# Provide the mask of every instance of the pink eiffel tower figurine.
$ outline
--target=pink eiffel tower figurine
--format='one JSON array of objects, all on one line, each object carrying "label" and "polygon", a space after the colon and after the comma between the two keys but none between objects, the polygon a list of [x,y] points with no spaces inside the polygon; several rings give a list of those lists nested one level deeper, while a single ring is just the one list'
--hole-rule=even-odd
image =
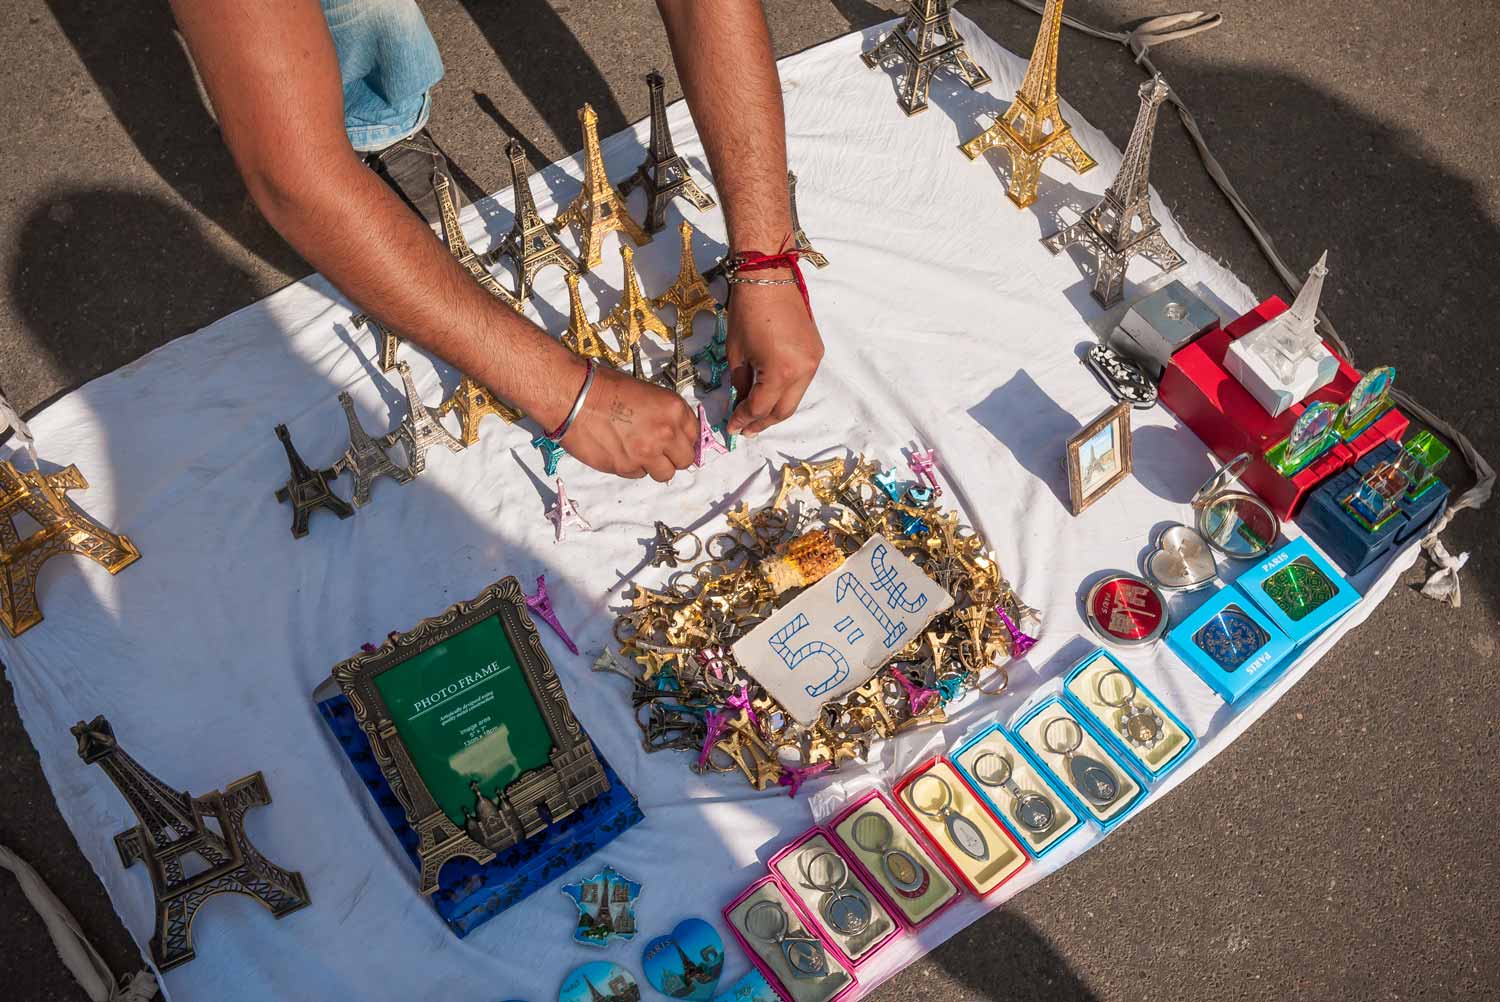
[{"label": "pink eiffel tower figurine", "polygon": [[935,467],[937,456],[935,450],[929,449],[925,451],[914,449],[909,459],[909,467],[918,480],[924,482],[930,487],[936,489],[941,488],[936,476]]},{"label": "pink eiffel tower figurine", "polygon": [[538,576],[536,593],[524,596],[527,606],[533,615],[547,623],[560,638],[571,653],[578,655],[579,649],[562,625],[556,615],[546,588],[545,573]]},{"label": "pink eiffel tower figurine", "polygon": [[721,454],[728,454],[729,450],[721,443],[715,430],[709,423],[704,406],[700,402],[698,406],[699,430],[699,436],[696,448],[695,465],[701,468],[704,464],[706,454],[710,452]]},{"label": "pink eiffel tower figurine", "polygon": [[591,525],[581,514],[575,502],[568,497],[562,481],[560,477],[555,480],[557,496],[556,500],[545,516],[555,525],[555,543],[564,540],[566,526],[573,525],[585,531],[591,531]]}]

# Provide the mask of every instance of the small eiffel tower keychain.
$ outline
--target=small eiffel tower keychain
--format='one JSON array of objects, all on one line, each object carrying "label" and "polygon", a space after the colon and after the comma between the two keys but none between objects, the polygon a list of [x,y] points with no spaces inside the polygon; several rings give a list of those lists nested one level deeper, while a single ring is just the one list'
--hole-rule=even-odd
[{"label": "small eiffel tower keychain", "polygon": [[[1161,741],[1165,734],[1165,722],[1153,707],[1136,703],[1138,688],[1133,678],[1119,669],[1112,669],[1099,676],[1096,685],[1096,692],[1101,703],[1118,711],[1115,715],[1115,725],[1120,734],[1135,748],[1148,752]],[[1105,681],[1115,675],[1121,677],[1128,687],[1121,698],[1112,701],[1105,694]]]},{"label": "small eiffel tower keychain", "polygon": [[[948,782],[940,776],[927,773],[913,781],[907,790],[907,799],[918,812],[942,822],[950,841],[966,855],[977,861],[984,861],[989,858],[990,848],[983,832],[974,821],[953,809],[954,793]],[[943,790],[942,801],[935,807],[924,807],[917,803],[916,790],[924,780],[935,783]]]},{"label": "small eiffel tower keychain", "polygon": [[869,812],[857,818],[851,830],[852,838],[857,847],[866,852],[879,854],[883,873],[889,886],[902,896],[911,899],[921,898],[927,891],[931,882],[929,870],[905,850],[893,847],[894,830],[890,821],[880,814]]},{"label": "small eiffel tower keychain", "polygon": [[750,907],[744,915],[745,929],[757,939],[777,945],[794,977],[805,980],[821,979],[829,974],[827,954],[821,942],[803,931],[793,934],[789,932],[789,919],[786,911],[780,903],[772,900],[761,900]]},{"label": "small eiffel tower keychain", "polygon": [[[1059,716],[1048,721],[1043,731],[1043,743],[1049,751],[1064,758],[1072,785],[1095,807],[1107,807],[1117,799],[1120,793],[1120,782],[1110,768],[1090,755],[1079,751],[1084,735],[1081,725],[1069,717]],[[1073,728],[1074,738],[1069,744],[1054,744],[1051,735],[1058,724]]]},{"label": "small eiffel tower keychain", "polygon": [[[867,896],[857,889],[850,886],[851,876],[847,862],[832,849],[824,848],[808,856],[799,856],[798,865],[804,887],[822,893],[817,910],[829,928],[845,936],[856,936],[869,926],[874,911]],[[814,876],[820,862],[826,860],[828,864],[821,876]]]},{"label": "small eiffel tower keychain", "polygon": [[1013,798],[1012,814],[1023,827],[1035,834],[1044,834],[1052,828],[1056,819],[1056,808],[1050,799],[1040,793],[1021,789],[1012,777],[1013,767],[1011,760],[1006,756],[994,751],[987,751],[977,757],[969,770],[983,786],[1005,789]]}]

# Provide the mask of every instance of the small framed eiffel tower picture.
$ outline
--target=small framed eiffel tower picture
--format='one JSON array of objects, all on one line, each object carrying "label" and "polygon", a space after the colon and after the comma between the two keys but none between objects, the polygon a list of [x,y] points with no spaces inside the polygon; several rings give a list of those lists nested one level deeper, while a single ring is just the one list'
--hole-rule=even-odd
[{"label": "small framed eiffel tower picture", "polygon": [[438,890],[440,870],[447,861],[464,856],[484,865],[501,852],[546,830],[611,789],[604,767],[570,707],[555,670],[544,651],[517,579],[509,576],[381,645],[338,664],[332,674],[370,743],[384,777],[418,837],[419,889],[426,896]]}]

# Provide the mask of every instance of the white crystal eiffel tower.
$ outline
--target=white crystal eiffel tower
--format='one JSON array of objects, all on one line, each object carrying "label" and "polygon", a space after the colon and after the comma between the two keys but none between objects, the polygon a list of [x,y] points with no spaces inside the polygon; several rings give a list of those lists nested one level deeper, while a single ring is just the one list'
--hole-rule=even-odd
[{"label": "white crystal eiffel tower", "polygon": [[413,478],[425,472],[425,455],[428,448],[434,445],[446,447],[452,453],[461,452],[465,447],[440,421],[442,411],[438,408],[429,407],[420,399],[408,362],[400,361],[397,367],[403,383],[407,406],[407,412],[396,429],[384,438],[388,446],[400,442],[404,444],[408,462],[407,470]]},{"label": "white crystal eiffel tower", "polygon": [[1328,270],[1326,249],[1302,285],[1290,309],[1231,343],[1225,355],[1224,366],[1256,399],[1270,415],[1276,416],[1332,381],[1338,374],[1338,360],[1326,347],[1315,328],[1321,293]]},{"label": "white crystal eiffel tower", "polygon": [[435,171],[433,175],[433,189],[439,205],[442,237],[450,252],[458,261],[485,290],[518,313],[525,313],[522,301],[506,290],[484,265],[463,234],[459,222],[457,206],[452,194],[451,183],[443,171]]},{"label": "white crystal eiffel tower", "polygon": [[1085,213],[1081,219],[1041,241],[1054,255],[1073,244],[1081,244],[1095,257],[1096,273],[1091,295],[1106,308],[1122,299],[1126,269],[1130,259],[1138,254],[1157,264],[1165,272],[1183,265],[1184,259],[1167,243],[1149,208],[1149,172],[1153,135],[1159,108],[1170,92],[1160,74],[1140,87],[1141,106],[1118,172],[1101,201]]},{"label": "white crystal eiffel tower", "polygon": [[964,40],[951,23],[952,0],[909,0],[903,20],[890,34],[862,54],[863,61],[872,68],[888,61],[905,62],[906,68],[898,96],[898,103],[909,117],[927,109],[929,86],[933,72],[944,67],[950,68],[973,90],[989,82],[990,76],[967,55]]},{"label": "white crystal eiffel tower", "polygon": [[513,138],[505,146],[511,169],[515,206],[514,226],[490,257],[492,263],[509,256],[516,270],[519,296],[523,301],[531,296],[534,274],[548,265],[559,266],[572,275],[578,273],[581,265],[558,242],[536,209],[529,182],[532,171],[521,144]]},{"label": "white crystal eiffel tower", "polygon": [[350,444],[344,455],[333,464],[331,471],[335,477],[347,470],[353,475],[355,481],[352,499],[355,508],[361,508],[370,501],[372,483],[381,476],[389,476],[401,485],[413,480],[413,473],[394,463],[380,443],[369,435],[361,425],[348,391],[341,391],[337,397],[345,412],[350,434]]}]

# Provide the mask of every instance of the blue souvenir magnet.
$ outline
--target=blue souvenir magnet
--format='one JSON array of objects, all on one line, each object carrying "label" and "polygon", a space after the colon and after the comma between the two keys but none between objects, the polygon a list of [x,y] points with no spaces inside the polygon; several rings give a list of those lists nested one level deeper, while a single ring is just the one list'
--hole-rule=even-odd
[{"label": "blue souvenir magnet", "polygon": [[679,923],[669,934],[657,937],[646,944],[642,956],[642,966],[647,982],[658,991],[673,998],[707,1002],[713,997],[722,973],[724,958],[723,940],[712,925],[700,918],[688,918]]},{"label": "blue souvenir magnet", "polygon": [[637,1002],[640,998],[640,987],[632,975],[619,965],[608,961],[594,961],[577,968],[564,979],[558,994],[558,1002],[598,1002],[603,999],[612,1002]]},{"label": "blue souvenir magnet", "polygon": [[713,1002],[781,1002],[780,996],[774,991],[762,973],[757,969],[753,969],[728,989],[714,998]]},{"label": "blue souvenir magnet", "polygon": [[[592,946],[605,946],[614,938],[631,940],[636,932],[635,903],[643,886],[606,865],[599,873],[578,882],[564,885],[561,891],[574,901],[580,913],[573,935],[574,941]],[[589,995],[585,988],[582,998],[587,1002]],[[560,995],[560,999],[566,1002],[566,995]]]}]

